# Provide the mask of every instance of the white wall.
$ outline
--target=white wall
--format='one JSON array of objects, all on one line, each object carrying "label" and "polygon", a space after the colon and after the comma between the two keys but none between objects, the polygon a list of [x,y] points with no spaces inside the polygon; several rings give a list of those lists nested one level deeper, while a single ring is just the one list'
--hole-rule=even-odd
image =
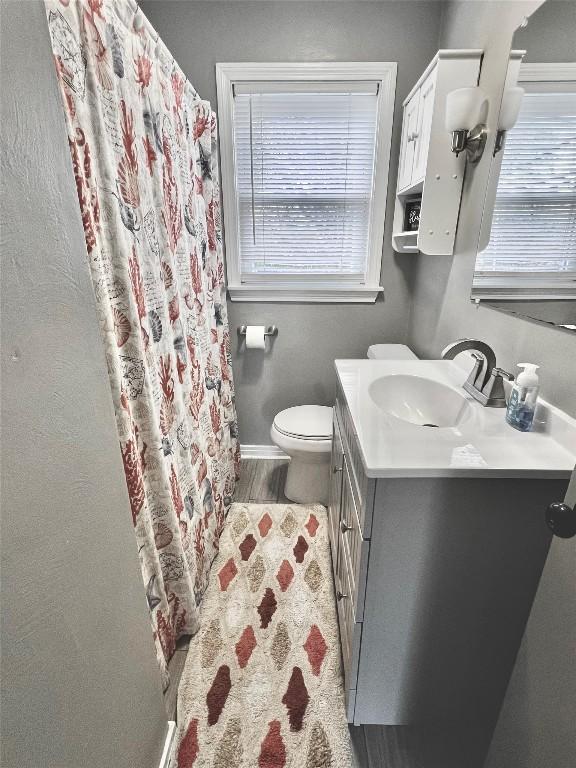
[{"label": "white wall", "polygon": [[100,337],[61,104],[57,86],[43,3],[38,0],[1,2],[1,78],[2,284],[2,715],[1,764],[7,768],[157,768],[167,726],[116,430],[102,341]]},{"label": "white wall", "polygon": [[[241,443],[270,444],[269,430],[275,414],[283,408],[304,403],[331,405],[333,401],[335,376],[333,365],[334,358],[364,357],[370,343],[406,341],[410,298],[406,279],[411,260],[394,255],[390,244],[401,120],[401,102],[436,51],[442,3],[416,0],[409,2],[264,2],[244,0],[201,2],[150,1],[141,6],[201,95],[216,105],[215,63],[219,62],[272,61],[395,61],[399,63],[382,276],[384,294],[375,305],[353,305],[230,303],[228,307],[233,345],[233,358]],[[270,353],[237,351],[236,330],[240,324],[276,324],[280,332]]]}]

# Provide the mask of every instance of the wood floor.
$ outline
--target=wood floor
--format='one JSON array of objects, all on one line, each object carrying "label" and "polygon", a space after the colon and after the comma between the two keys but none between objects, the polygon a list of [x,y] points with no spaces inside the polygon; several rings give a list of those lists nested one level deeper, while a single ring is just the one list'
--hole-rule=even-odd
[{"label": "wood floor", "polygon": [[[283,492],[286,475],[288,460],[272,460],[250,459],[241,461],[241,477],[236,486],[233,502],[272,503],[284,503],[288,502]],[[179,684],[186,660],[190,638],[180,638],[177,648],[168,665],[170,680],[169,686],[164,693],[164,701],[169,720],[177,720],[177,696]]]},{"label": "wood floor", "polygon": [[179,684],[184,667],[188,651],[190,640],[190,636],[184,636],[178,641],[176,649],[168,664],[168,668],[170,679],[170,683],[164,694],[164,702],[167,714],[168,720],[172,720],[177,721],[177,696]]},{"label": "wood floor", "polygon": [[289,503],[283,492],[289,460],[282,459],[278,460],[260,459],[247,459],[241,461],[240,479],[236,486],[235,493],[233,498],[234,502],[255,503]]}]

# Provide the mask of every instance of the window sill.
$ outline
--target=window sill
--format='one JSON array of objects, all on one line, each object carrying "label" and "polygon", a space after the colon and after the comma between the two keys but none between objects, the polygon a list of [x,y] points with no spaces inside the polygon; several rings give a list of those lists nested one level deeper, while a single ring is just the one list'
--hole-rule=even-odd
[{"label": "window sill", "polygon": [[379,293],[383,291],[382,286],[366,286],[362,285],[350,286],[319,286],[285,285],[281,287],[277,285],[228,285],[229,299],[234,302],[268,302],[331,303],[374,303]]}]

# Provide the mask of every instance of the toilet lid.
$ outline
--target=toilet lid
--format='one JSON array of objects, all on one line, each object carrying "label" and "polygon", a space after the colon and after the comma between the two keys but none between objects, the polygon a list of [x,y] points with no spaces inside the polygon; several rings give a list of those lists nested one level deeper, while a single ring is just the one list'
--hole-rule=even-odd
[{"label": "toilet lid", "polygon": [[331,407],[308,405],[287,408],[276,415],[273,426],[280,432],[288,436],[298,437],[305,439],[332,439],[332,420],[333,416]]}]

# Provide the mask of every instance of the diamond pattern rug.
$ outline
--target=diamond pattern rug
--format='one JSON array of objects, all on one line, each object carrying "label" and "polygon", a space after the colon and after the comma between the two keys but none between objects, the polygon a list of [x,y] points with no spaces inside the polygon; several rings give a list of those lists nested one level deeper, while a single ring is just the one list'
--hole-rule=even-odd
[{"label": "diamond pattern rug", "polygon": [[349,735],[345,717],[339,642],[330,559],[326,512],[323,506],[235,504],[231,507],[220,543],[220,552],[212,567],[212,578],[201,607],[201,629],[191,642],[178,694],[179,736],[175,762],[178,768],[349,768],[352,764]]}]

